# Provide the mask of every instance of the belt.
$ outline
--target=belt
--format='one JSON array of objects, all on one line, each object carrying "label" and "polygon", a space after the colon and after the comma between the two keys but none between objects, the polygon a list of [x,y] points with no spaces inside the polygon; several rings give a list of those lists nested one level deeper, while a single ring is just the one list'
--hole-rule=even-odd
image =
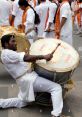
[{"label": "belt", "polygon": [[21,75],[16,78],[17,81],[19,79],[27,73],[31,73],[32,71],[32,69],[30,69],[28,70]]}]

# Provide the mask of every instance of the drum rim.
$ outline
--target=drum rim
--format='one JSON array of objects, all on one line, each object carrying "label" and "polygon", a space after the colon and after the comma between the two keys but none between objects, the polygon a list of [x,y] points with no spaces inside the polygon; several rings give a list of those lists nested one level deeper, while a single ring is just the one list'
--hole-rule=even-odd
[{"label": "drum rim", "polygon": [[37,65],[42,68],[44,68],[44,69],[49,71],[52,72],[68,72],[73,70],[76,69],[77,65],[78,66],[80,62],[80,59],[76,64],[71,67],[67,68],[62,68],[64,69],[60,68],[55,68],[53,71],[50,67],[50,69],[41,65],[37,63],[34,63]]}]

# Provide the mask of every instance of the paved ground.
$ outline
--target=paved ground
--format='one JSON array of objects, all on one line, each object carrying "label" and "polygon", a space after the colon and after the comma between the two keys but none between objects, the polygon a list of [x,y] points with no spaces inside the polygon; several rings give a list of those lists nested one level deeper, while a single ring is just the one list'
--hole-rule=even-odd
[{"label": "paved ground", "polygon": [[[63,113],[68,116],[71,117],[82,117],[82,77],[81,79],[82,75],[81,73],[82,69],[82,37],[78,37],[80,36],[74,34],[74,36],[73,40],[74,46],[79,53],[80,55],[80,60],[81,58],[79,66],[74,73],[72,77],[73,81],[74,79],[74,84],[75,84],[73,89],[67,94],[65,99],[64,102],[64,106]],[[46,107],[34,104],[30,105],[24,108],[20,109],[15,108],[5,109],[1,109],[0,112],[0,117],[24,117],[22,116],[27,117],[50,117],[51,115],[50,116],[50,112],[52,108],[53,107]],[[0,98],[5,98],[12,97],[16,96],[18,91],[18,87],[16,85],[14,80],[12,79],[11,81],[11,78],[9,74],[5,71],[2,64],[0,64]],[[75,34],[75,31],[74,32]]]}]

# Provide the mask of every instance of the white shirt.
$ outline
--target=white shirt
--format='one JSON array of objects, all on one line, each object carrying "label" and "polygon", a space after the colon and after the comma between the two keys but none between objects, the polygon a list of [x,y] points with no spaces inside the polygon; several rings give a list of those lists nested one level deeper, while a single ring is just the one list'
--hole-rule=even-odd
[{"label": "white shirt", "polygon": [[61,6],[60,11],[60,23],[63,16],[64,17],[67,19],[61,30],[61,35],[65,36],[70,35],[72,35],[72,14],[69,3],[67,2],[66,2]]},{"label": "white shirt", "polygon": [[20,52],[20,53],[7,49],[3,49],[1,55],[2,62],[4,63],[6,69],[15,80],[18,76],[19,77],[29,70],[30,68],[29,69],[29,64],[27,64],[27,63],[23,61],[23,58],[25,53],[24,52]]},{"label": "white shirt", "polygon": [[28,72],[29,69],[32,69],[29,67],[29,63],[23,61],[24,54],[25,54],[24,52],[20,52],[20,53],[7,49],[3,49],[5,50],[2,50],[1,57],[3,63],[6,69],[15,80],[18,76],[19,77],[16,81],[18,85],[20,90],[18,96],[20,99],[30,102],[30,101],[34,101],[35,99],[34,95],[33,84],[35,80],[38,76],[34,71],[29,73]]},{"label": "white shirt", "polygon": [[5,0],[0,0],[0,26],[10,25],[9,22],[9,17],[11,13],[12,5],[9,1]]},{"label": "white shirt", "polygon": [[[49,3],[49,15],[47,24],[45,30],[46,31],[49,25],[49,23],[51,23],[50,28],[52,30],[54,30],[54,21],[53,23],[55,15],[57,7],[58,6],[54,3]],[[52,32],[45,32],[43,33],[44,37],[51,38],[55,38],[55,31],[50,31]]]},{"label": "white shirt", "polygon": [[50,3],[49,8],[49,17],[48,22],[52,22],[53,24],[55,13],[56,13],[57,5],[54,3]]},{"label": "white shirt", "polygon": [[47,13],[49,6],[50,5],[46,2],[44,2],[39,5],[35,7],[36,12],[39,14],[40,20],[40,24],[38,26],[38,36],[41,37],[43,36],[43,33],[45,29],[45,25],[46,21]]},{"label": "white shirt", "polygon": [[49,6],[49,15],[47,24],[46,29],[48,26],[50,21],[51,24],[52,22],[51,29],[54,29],[54,23],[53,23],[56,11],[57,7],[58,6],[54,3],[50,3]]},{"label": "white shirt", "polygon": [[15,0],[13,3],[12,15],[16,16],[15,17],[14,22],[14,27],[17,28],[18,28],[18,25],[22,24],[22,18],[23,10],[20,9],[18,3],[19,0]]},{"label": "white shirt", "polygon": [[[35,26],[34,22],[35,18],[35,14],[32,8],[29,8],[27,11],[27,15],[25,25],[25,32],[26,32],[30,29],[34,28]],[[28,39],[33,39],[35,35],[35,31],[34,30],[28,33],[27,34]],[[31,14],[32,14],[32,15],[31,16]]]}]

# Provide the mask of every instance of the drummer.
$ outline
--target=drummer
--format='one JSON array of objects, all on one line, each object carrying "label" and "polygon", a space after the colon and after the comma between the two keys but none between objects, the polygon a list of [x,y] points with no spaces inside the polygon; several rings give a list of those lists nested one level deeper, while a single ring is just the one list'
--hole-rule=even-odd
[{"label": "drummer", "polygon": [[16,39],[15,41],[15,36],[11,34],[6,34],[8,35],[4,35],[1,39],[1,44],[3,48],[1,55],[1,59],[3,64],[4,64],[6,70],[9,72],[13,79],[15,79],[17,84],[18,85],[20,90],[19,91],[18,97],[14,98],[4,99],[0,99],[0,107],[4,108],[13,107],[23,107],[27,105],[29,101],[30,102],[35,101],[34,91],[35,92],[47,92],[51,94],[52,103],[53,109],[51,113],[52,116],[55,117],[59,117],[62,112],[63,104],[62,93],[62,89],[60,85],[54,82],[50,81],[49,80],[38,76],[38,74],[34,71],[33,71],[31,67],[29,69],[29,62],[36,62],[38,60],[45,59],[47,61],[51,60],[53,56],[51,52],[51,54],[43,55],[36,55],[38,56],[26,54],[25,52],[19,52],[21,53],[16,52],[17,48]]}]

